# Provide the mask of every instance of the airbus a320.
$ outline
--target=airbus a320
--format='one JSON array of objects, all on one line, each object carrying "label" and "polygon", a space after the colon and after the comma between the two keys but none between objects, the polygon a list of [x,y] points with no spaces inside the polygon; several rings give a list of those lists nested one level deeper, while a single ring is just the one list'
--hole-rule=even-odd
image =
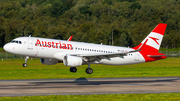
[{"label": "airbus a320", "polygon": [[98,44],[87,43],[71,41],[72,37],[71,37],[67,40],[60,40],[44,38],[34,37],[19,37],[12,40],[11,42],[4,45],[4,50],[10,53],[25,56],[25,63],[23,63],[24,68],[25,67],[27,66],[27,59],[29,59],[29,57],[36,58],[40,58],[41,63],[47,65],[53,65],[62,62],[65,66],[69,66],[70,67],[70,71],[75,73],[77,70],[76,66],[77,67],[83,65],[88,65],[88,68],[84,71],[88,74],[92,74],[94,70],[90,68],[90,64],[94,64],[115,65],[125,65],[142,63],[147,62],[154,61],[167,58],[166,57],[166,55],[158,52],[164,35],[167,24],[165,24],[159,23],[152,31],[138,46],[132,48],[115,46]]}]

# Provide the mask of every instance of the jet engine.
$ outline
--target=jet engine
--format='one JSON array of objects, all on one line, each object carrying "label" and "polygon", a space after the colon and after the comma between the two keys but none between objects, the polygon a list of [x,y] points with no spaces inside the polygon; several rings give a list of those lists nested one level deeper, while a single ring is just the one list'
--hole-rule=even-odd
[{"label": "jet engine", "polygon": [[82,65],[83,61],[81,57],[71,56],[65,55],[67,56],[65,56],[63,61],[64,65],[71,67],[75,67],[80,66]]},{"label": "jet engine", "polygon": [[41,58],[40,60],[42,64],[49,65],[54,65],[58,63],[58,60],[54,59],[47,59]]}]

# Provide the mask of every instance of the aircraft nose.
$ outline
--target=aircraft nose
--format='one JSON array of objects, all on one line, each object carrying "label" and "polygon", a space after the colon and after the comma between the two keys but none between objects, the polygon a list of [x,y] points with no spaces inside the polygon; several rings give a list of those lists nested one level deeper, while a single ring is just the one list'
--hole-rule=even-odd
[{"label": "aircraft nose", "polygon": [[9,51],[11,46],[7,44],[6,43],[3,47],[4,50],[8,52]]}]

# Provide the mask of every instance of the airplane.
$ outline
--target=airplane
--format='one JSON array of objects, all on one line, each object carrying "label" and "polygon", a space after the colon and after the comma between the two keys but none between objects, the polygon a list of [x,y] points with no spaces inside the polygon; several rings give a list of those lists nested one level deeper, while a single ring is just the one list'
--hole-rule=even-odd
[{"label": "airplane", "polygon": [[12,40],[11,42],[4,45],[4,50],[10,53],[18,55],[25,56],[25,63],[23,63],[23,67],[27,67],[27,61],[29,57],[34,58],[40,58],[41,63],[47,65],[54,65],[58,63],[63,62],[64,65],[70,67],[70,72],[76,73],[77,69],[76,67],[83,65],[88,65],[88,68],[84,71],[88,74],[92,74],[94,69],[90,68],[90,64],[116,65],[124,65],[135,64],[154,61],[167,58],[166,57],[166,55],[158,52],[165,32],[167,24],[159,23],[150,33],[138,46],[131,48],[127,47],[123,47],[108,45],[97,44],[71,41],[72,37],[72,35],[67,41],[65,40],[61,40],[44,38],[36,37],[19,37]]}]

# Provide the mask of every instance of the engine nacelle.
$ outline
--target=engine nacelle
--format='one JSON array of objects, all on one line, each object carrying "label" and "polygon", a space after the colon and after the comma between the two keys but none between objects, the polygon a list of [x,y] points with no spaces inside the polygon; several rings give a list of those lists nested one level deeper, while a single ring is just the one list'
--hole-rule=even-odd
[{"label": "engine nacelle", "polygon": [[81,57],[71,56],[65,56],[63,61],[64,65],[71,67],[75,67],[80,66],[82,65],[83,61]]},{"label": "engine nacelle", "polygon": [[49,65],[54,65],[58,63],[58,60],[54,59],[47,59],[41,58],[40,60],[42,64]]}]

